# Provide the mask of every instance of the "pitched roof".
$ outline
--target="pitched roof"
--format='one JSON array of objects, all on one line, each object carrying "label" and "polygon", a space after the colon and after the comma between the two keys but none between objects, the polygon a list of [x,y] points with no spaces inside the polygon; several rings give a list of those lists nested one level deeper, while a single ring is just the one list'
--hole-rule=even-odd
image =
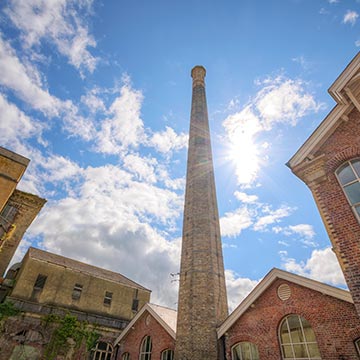
[{"label": "pitched roof", "polygon": [[327,116],[298,150],[288,162],[286,165],[292,168],[299,164],[307,158],[312,159],[312,153],[331,135],[342,120],[347,118],[347,114],[355,107],[360,111],[360,102],[356,99],[359,99],[360,91],[360,52],[355,56],[331,86],[328,91],[337,103]]},{"label": "pitched roof", "polygon": [[264,292],[276,279],[282,279],[311,289],[322,293],[323,294],[351,303],[353,303],[352,297],[348,291],[331,286],[320,282],[297,275],[275,268],[274,268],[264,277],[252,291],[240,304],[228,317],[217,330],[219,339],[247,310]]},{"label": "pitched roof", "polygon": [[146,312],[150,313],[160,324],[169,334],[174,340],[176,337],[177,311],[169,308],[158,305],[147,303],[141,309],[132,320],[126,327],[115,341],[114,343],[115,345],[120,342],[124,338],[125,338],[128,333],[133,327],[138,320]]},{"label": "pitched roof", "polygon": [[78,261],[42,250],[30,247],[27,254],[32,259],[49,263],[68,268],[74,271],[80,272],[86,274],[99,278],[110,281],[118,283],[131,287],[147,291],[151,291],[122,275],[114,272]]}]

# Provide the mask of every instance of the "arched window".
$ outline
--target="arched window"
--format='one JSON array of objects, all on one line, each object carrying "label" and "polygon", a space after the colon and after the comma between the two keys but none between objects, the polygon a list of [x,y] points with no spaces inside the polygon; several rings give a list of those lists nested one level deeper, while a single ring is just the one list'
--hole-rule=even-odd
[{"label": "arched window", "polygon": [[232,360],[259,360],[259,358],[258,349],[256,345],[250,342],[241,342],[237,344],[232,348]]},{"label": "arched window", "polygon": [[93,350],[91,359],[94,360],[111,360],[111,358],[113,350],[112,346],[108,343],[104,342],[101,342],[101,341],[97,343],[95,349]]},{"label": "arched window", "polygon": [[282,354],[283,359],[301,360],[306,359],[316,359],[321,360],[320,353],[314,333],[308,321],[298,315],[290,315],[285,317],[281,323],[279,329],[279,336]]},{"label": "arched window", "polygon": [[339,168],[336,172],[337,177],[344,191],[349,202],[357,216],[360,221],[360,159],[353,159],[355,160],[348,161]]},{"label": "arched window", "polygon": [[168,349],[164,350],[161,354],[161,360],[173,360],[174,358],[174,351],[170,349]]},{"label": "arched window", "polygon": [[123,354],[121,358],[121,360],[130,360],[130,354],[127,352]]},{"label": "arched window", "polygon": [[139,358],[139,360],[151,360],[152,343],[151,338],[150,336],[146,336],[143,340],[141,344]]}]

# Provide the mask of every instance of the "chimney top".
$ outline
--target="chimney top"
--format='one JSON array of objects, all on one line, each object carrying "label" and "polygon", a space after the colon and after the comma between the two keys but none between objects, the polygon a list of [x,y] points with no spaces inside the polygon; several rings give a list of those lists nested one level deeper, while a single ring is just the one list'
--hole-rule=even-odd
[{"label": "chimney top", "polygon": [[191,72],[191,75],[193,79],[193,87],[197,85],[203,85],[204,87],[204,79],[206,75],[206,70],[203,66],[199,65],[198,65],[194,67]]}]

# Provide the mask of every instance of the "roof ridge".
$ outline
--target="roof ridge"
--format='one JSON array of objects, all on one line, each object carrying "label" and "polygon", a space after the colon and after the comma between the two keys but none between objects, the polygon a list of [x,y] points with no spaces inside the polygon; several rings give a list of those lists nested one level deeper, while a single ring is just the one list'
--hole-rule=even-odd
[{"label": "roof ridge", "polygon": [[[90,270],[90,269],[94,269],[98,270],[103,273],[113,274],[114,275],[120,277],[130,283],[124,282],[124,285],[137,287],[143,289],[147,291],[152,291],[134,281],[130,279],[124,275],[118,272],[87,263],[61,255],[57,254],[33,247],[29,247],[28,252],[31,258],[42,260],[38,257],[36,257],[36,254],[41,254],[49,258],[43,259],[51,263],[64,266],[65,265],[71,268],[76,269],[76,267],[71,265],[77,264],[84,267],[83,271],[86,271],[86,267]],[[56,262],[56,258],[68,262],[67,264],[62,264],[60,261]],[[110,279],[106,279],[110,281],[115,281],[114,279]],[[101,277],[101,274],[97,274],[97,276]],[[87,271],[90,274],[92,271]]]}]

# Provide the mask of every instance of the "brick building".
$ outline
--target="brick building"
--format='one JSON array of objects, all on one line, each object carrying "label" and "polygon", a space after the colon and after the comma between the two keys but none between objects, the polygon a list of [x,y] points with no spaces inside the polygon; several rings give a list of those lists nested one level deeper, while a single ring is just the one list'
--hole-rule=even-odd
[{"label": "brick building", "polygon": [[23,358],[19,355],[21,351],[27,355],[24,359],[36,360],[42,357],[46,358],[47,351],[56,331],[58,324],[45,325],[56,317],[58,323],[68,315],[77,320],[88,330],[93,330],[99,337],[94,349],[86,349],[78,344],[68,344],[58,351],[54,359],[65,355],[67,359],[96,359],[109,360],[113,354],[113,348],[112,344],[141,307],[150,301],[150,291],[140,285],[120,274],[30,247],[21,264],[10,269],[11,279],[7,279],[13,285],[10,293],[7,297],[7,301],[11,301],[23,315],[8,318],[3,326],[5,330],[0,336],[0,360],[19,360]]},{"label": "brick building", "polygon": [[314,132],[290,160],[288,165],[294,173],[308,186],[312,193],[344,275],[359,315],[360,316],[360,178],[360,54],[359,52],[329,89],[329,93],[336,100],[336,105]]},{"label": "brick building", "polygon": [[[352,360],[359,359],[360,349],[360,325],[355,307],[349,291],[337,288],[297,275],[273,268],[217,329],[217,335],[223,351],[221,358],[235,360],[256,360],[301,359]],[[132,320],[115,342],[117,356],[114,360],[126,360],[135,359],[146,360],[150,359],[173,360],[173,351],[175,347],[177,311],[148,303]]]},{"label": "brick building", "polygon": [[360,342],[360,325],[350,292],[277,269],[272,269],[255,288],[232,313],[218,329],[218,337],[225,343],[226,359],[243,360],[264,359],[268,360],[287,359],[324,359],[328,360],[349,359],[358,359]]},{"label": "brick building", "polygon": [[138,359],[140,355],[145,359],[151,355],[152,359],[172,360],[174,355],[177,314],[175,310],[149,303],[142,308],[120,335],[115,342],[116,346],[117,359]]},{"label": "brick building", "polygon": [[16,187],[22,177],[27,167],[30,160],[22,156],[0,146],[0,277],[4,274],[25,232],[45,203],[47,201],[37,196],[16,189]]}]

